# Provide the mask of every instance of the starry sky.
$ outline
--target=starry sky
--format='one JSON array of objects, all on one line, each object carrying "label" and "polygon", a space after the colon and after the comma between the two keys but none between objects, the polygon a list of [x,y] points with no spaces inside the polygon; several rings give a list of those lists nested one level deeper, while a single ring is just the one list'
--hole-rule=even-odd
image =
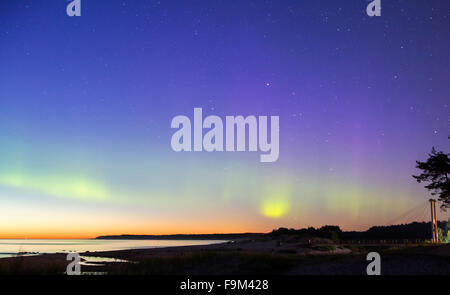
[{"label": "starry sky", "polygon": [[[105,1],[82,0],[82,17],[66,16],[67,1],[1,0],[0,10],[0,237],[27,238],[39,237],[78,238],[109,234],[148,234],[246,232],[266,232],[281,226],[297,228],[335,224],[346,230],[364,230],[373,225],[384,225],[429,198],[427,191],[410,176],[417,173],[415,160],[425,160],[432,146],[448,152],[450,128],[450,1],[406,0],[382,1],[382,16],[370,18],[365,13],[368,2],[363,0],[321,1],[279,0],[269,1],[202,0],[166,1],[117,0]],[[260,163],[259,152],[174,152],[169,144],[174,130],[170,128],[171,119],[179,114],[193,117],[194,107],[202,107],[204,116],[211,115],[275,115],[280,117],[280,157],[275,163]],[[448,219],[449,213],[438,212],[439,219]],[[428,211],[424,211],[423,220],[428,220]]]}]

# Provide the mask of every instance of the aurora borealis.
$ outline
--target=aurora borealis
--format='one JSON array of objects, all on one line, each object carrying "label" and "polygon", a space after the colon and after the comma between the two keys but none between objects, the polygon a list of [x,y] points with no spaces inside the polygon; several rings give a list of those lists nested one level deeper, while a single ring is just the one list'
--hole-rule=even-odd
[{"label": "aurora borealis", "polygon": [[[369,18],[365,13],[366,0],[324,1],[234,1],[230,0],[166,1],[110,0],[107,5],[102,1],[83,0],[81,17],[67,17],[64,1],[4,0],[0,7],[0,238],[92,237],[110,234],[154,234],[270,231],[281,226],[297,228],[335,224],[346,230],[365,229],[373,225],[383,225],[429,197],[428,192],[412,178],[416,160],[424,160],[433,145],[439,150],[449,151],[450,39],[450,1],[418,0],[383,1],[382,16]],[[173,152],[170,144],[173,131],[170,126],[172,118],[181,114],[191,114],[195,107],[202,108],[204,115],[279,116],[280,128],[279,159],[272,163],[259,163],[259,153],[237,152]],[[448,219],[448,213],[438,212],[438,219]]]}]

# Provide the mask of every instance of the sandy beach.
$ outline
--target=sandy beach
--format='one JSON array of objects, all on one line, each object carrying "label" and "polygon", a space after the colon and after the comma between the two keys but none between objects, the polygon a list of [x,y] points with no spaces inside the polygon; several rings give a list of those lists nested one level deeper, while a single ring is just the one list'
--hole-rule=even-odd
[{"label": "sandy beach", "polygon": [[[241,239],[220,244],[197,246],[191,246],[128,250],[80,253],[82,260],[81,270],[85,274],[138,275],[214,275],[229,274],[237,275],[260,274],[293,275],[299,274],[342,275],[365,275],[367,265],[366,254],[371,251],[378,251],[382,257],[383,273],[396,275],[411,274],[450,274],[450,245],[435,246],[413,245],[339,245],[323,239],[314,240],[311,244],[299,243],[291,243],[277,239]],[[0,259],[0,273],[7,274],[64,274],[67,264],[65,253],[5,258]]]}]

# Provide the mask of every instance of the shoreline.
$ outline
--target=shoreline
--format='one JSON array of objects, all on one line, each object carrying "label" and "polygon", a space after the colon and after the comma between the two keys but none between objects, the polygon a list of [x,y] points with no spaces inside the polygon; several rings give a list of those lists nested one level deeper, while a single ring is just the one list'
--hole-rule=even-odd
[{"label": "shoreline", "polygon": [[[314,274],[325,275],[365,275],[367,263],[366,256],[368,252],[376,251],[380,253],[383,258],[383,263],[386,274],[450,274],[450,245],[446,244],[436,246],[432,245],[340,245],[321,240],[316,240],[311,244],[285,242],[277,239],[258,240],[250,239],[241,239],[218,244],[162,247],[154,248],[105,251],[80,252],[82,274],[135,275],[261,275],[269,274],[284,275]],[[66,260],[67,253],[54,253],[37,255],[12,257],[0,259],[0,274],[64,274],[69,261]]]}]

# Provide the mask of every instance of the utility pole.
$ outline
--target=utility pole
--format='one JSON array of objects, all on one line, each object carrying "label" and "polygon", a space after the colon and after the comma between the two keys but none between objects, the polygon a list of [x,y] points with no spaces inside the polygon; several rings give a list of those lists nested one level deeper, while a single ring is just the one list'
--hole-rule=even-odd
[{"label": "utility pole", "polygon": [[431,217],[432,235],[432,240],[431,240],[433,244],[437,244],[439,240],[438,237],[438,230],[436,212],[436,200],[434,199],[429,199],[430,203],[431,211]]}]

